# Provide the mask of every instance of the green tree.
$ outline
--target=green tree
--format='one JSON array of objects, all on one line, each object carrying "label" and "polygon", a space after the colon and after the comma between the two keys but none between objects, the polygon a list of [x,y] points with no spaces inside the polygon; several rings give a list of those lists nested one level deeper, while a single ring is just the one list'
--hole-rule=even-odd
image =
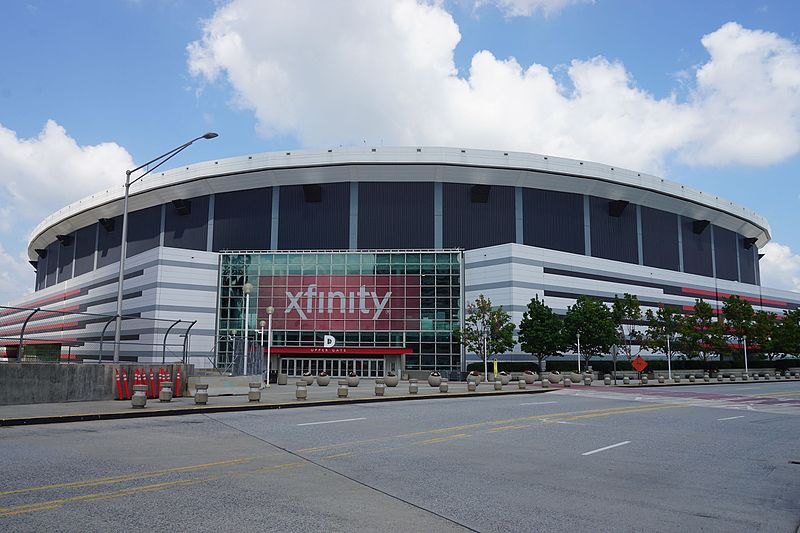
[{"label": "green tree", "polygon": [[642,322],[642,314],[639,300],[637,296],[625,293],[621,299],[615,295],[612,306],[612,316],[616,327],[617,343],[630,363],[642,350],[642,333],[637,329],[637,325]]},{"label": "green tree", "polygon": [[610,348],[617,339],[616,330],[612,314],[608,307],[598,300],[585,296],[579,296],[575,304],[569,307],[563,321],[563,331],[565,344],[577,353],[577,335],[580,334],[580,352],[587,364],[593,356],[610,352]]},{"label": "green tree", "polygon": [[671,357],[673,353],[679,352],[680,344],[677,340],[679,332],[681,327],[682,315],[671,306],[661,305],[655,313],[651,310],[646,310],[645,317],[648,327],[644,340],[647,347],[654,352],[659,352]]},{"label": "green tree", "polygon": [[485,374],[488,379],[488,360],[491,355],[503,353],[514,346],[513,333],[515,326],[511,320],[511,316],[500,307],[493,308],[490,300],[481,294],[475,301],[467,304],[463,332],[457,329],[455,332],[457,337],[467,350],[480,356],[484,362]]},{"label": "green tree", "polygon": [[557,355],[566,348],[562,331],[562,319],[548,306],[536,296],[529,303],[520,323],[518,337],[521,347],[525,352],[530,353],[537,359],[540,371],[544,360],[553,355]]},{"label": "green tree", "polygon": [[789,356],[798,357],[800,354],[800,308],[796,309],[784,311],[782,319],[777,322],[774,334],[775,338],[775,351]]},{"label": "green tree", "polygon": [[752,338],[752,332],[754,316],[754,312],[750,302],[742,299],[735,295],[727,297],[723,305],[722,313],[724,326],[721,334],[722,338],[718,340],[720,353],[728,352],[732,355],[738,352],[738,349],[732,349],[728,341],[727,336],[731,337],[736,340],[739,345],[743,344],[745,337]]},{"label": "green tree", "polygon": [[747,338],[747,343],[748,351],[758,355],[762,359],[774,360],[780,354],[777,330],[778,330],[778,317],[773,313],[761,310],[754,313],[754,319],[750,334]]},{"label": "green tree", "polygon": [[721,343],[722,330],[718,322],[713,319],[713,309],[705,300],[700,299],[695,301],[694,313],[686,314],[681,318],[678,332],[679,334],[676,340],[677,350],[687,358],[691,359],[700,358],[708,369],[709,360],[717,351]]}]

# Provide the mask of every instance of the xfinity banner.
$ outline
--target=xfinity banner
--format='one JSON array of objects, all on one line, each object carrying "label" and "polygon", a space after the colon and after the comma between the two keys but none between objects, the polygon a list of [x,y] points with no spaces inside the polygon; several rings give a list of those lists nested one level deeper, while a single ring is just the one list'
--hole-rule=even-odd
[{"label": "xfinity banner", "polygon": [[299,276],[263,276],[259,278],[258,320],[266,319],[265,308],[271,306],[275,308],[273,316],[273,328],[280,330],[312,330],[357,331],[419,329],[420,312],[419,288],[420,275],[375,275],[371,276],[355,275]]}]

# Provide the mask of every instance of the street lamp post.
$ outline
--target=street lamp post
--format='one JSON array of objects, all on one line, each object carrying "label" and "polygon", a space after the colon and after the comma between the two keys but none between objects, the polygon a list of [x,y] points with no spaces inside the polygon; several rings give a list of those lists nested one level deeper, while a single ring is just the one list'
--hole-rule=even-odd
[{"label": "street lamp post", "polygon": [[[213,139],[219,135],[214,132],[208,132],[173,149],[132,170],[127,170],[124,188],[123,213],[118,280],[118,287],[116,304],[116,321],[114,351],[114,363],[119,362],[121,334],[124,270],[127,248],[128,204],[130,187],[135,183],[187,148],[196,141],[202,139]],[[159,163],[131,181],[132,174],[156,162]]]},{"label": "street lamp post", "polygon": [[268,328],[267,349],[266,377],[267,376],[266,382],[267,382],[266,386],[269,387],[271,356],[272,330],[272,317],[274,313],[275,309],[273,306],[268,306],[266,310],[268,317]]},{"label": "street lamp post", "polygon": [[581,356],[580,347],[580,337],[581,337],[580,333],[576,333],[577,341],[577,366],[578,374],[580,374],[581,370],[581,364],[580,360]]},{"label": "street lamp post", "polygon": [[749,373],[748,372],[747,350],[747,337],[746,335],[742,337],[743,339],[744,359],[745,374]]},{"label": "street lamp post", "polygon": [[243,375],[247,375],[248,373],[249,340],[249,311],[250,297],[253,287],[251,283],[245,283],[243,289],[245,297],[244,326],[244,338],[245,346],[243,368]]},{"label": "street lamp post", "polygon": [[668,335],[666,339],[667,343],[667,353],[668,375],[668,379],[672,381],[671,364],[671,357],[670,340],[670,336]]}]

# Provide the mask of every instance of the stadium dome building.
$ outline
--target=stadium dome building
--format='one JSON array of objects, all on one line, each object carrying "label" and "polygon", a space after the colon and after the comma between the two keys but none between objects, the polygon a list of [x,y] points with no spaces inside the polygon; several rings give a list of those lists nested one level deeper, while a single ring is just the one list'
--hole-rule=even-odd
[{"label": "stadium dome building", "polygon": [[[464,304],[483,294],[509,312],[517,325],[530,299],[537,295],[560,314],[581,294],[607,301],[626,292],[637,295],[645,308],[667,303],[689,311],[699,296],[716,306],[731,293],[776,313],[800,304],[797,294],[761,287],[758,250],[771,239],[767,220],[749,209],[711,194],[646,174],[598,163],[525,153],[433,147],[365,148],[270,153],[205,162],[146,176],[131,187],[123,314],[165,320],[149,327],[129,327],[123,322],[121,360],[146,362],[162,360],[162,340],[171,321],[183,320],[176,334],[193,321],[189,355],[195,366],[226,366],[243,350],[244,312],[248,300],[250,341],[260,344],[261,325],[272,315],[271,367],[290,375],[326,370],[335,377],[352,370],[365,377],[390,371],[460,370],[469,358],[452,334],[462,324]],[[71,356],[95,360],[106,320],[90,316],[115,314],[120,248],[123,187],[103,191],[65,207],[44,220],[33,232],[27,250],[36,271],[35,291],[14,306],[85,313],[74,318],[29,324],[28,342],[68,343]],[[0,334],[11,356],[25,315],[4,310]],[[517,348],[505,359],[530,359]],[[113,324],[102,339],[113,342]],[[325,346],[326,335],[335,338],[335,346]],[[112,355],[108,343],[101,357]]]}]

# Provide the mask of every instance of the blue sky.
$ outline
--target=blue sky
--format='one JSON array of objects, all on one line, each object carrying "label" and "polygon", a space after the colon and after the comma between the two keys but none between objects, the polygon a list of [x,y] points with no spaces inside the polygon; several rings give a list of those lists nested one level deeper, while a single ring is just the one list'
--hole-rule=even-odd
[{"label": "blue sky", "polygon": [[588,159],[649,172],[726,197],[768,217],[774,233],[761,267],[767,285],[800,290],[800,235],[796,230],[800,204],[800,3],[793,1],[695,1],[465,0],[438,2],[393,1],[141,0],[8,0],[0,4],[0,218],[0,301],[18,298],[33,286],[33,273],[24,256],[28,233],[46,214],[95,191],[122,184],[125,170],[210,129],[221,137],[194,145],[174,164],[275,150],[361,144],[430,144],[518,150]]}]

